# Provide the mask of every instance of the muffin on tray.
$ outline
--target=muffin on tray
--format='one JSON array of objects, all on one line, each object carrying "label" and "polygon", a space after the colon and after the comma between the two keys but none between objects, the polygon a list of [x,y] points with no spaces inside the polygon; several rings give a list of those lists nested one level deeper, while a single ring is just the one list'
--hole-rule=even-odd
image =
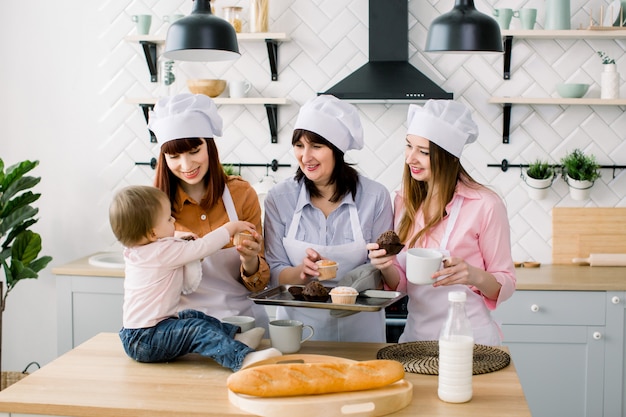
[{"label": "muffin on tray", "polygon": [[358,295],[358,291],[352,287],[344,286],[338,286],[330,290],[330,294],[333,303],[338,304],[355,304]]}]

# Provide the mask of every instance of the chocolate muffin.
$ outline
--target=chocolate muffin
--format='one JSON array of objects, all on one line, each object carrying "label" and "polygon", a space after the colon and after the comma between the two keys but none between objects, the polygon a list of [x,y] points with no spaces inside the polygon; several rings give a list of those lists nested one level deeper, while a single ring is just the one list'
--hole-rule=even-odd
[{"label": "chocolate muffin", "polygon": [[296,301],[304,301],[303,291],[303,287],[299,286],[289,286],[288,291]]},{"label": "chocolate muffin", "polygon": [[404,246],[401,242],[399,236],[392,230],[388,230],[380,235],[376,242],[379,246],[380,249],[385,249],[388,255],[396,255],[401,251]]},{"label": "chocolate muffin", "polygon": [[306,284],[302,292],[303,297],[307,301],[324,302],[328,301],[329,297],[329,290],[325,287],[318,281],[312,281]]}]

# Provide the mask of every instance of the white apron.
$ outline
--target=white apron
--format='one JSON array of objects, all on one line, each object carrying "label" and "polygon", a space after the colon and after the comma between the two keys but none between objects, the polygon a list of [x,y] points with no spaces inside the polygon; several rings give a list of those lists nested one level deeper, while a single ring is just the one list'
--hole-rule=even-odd
[{"label": "white apron", "polygon": [[[473,292],[468,285],[456,285],[436,288],[431,285],[417,285],[407,282],[407,292],[409,296],[408,309],[409,313],[405,329],[399,339],[399,343],[420,340],[438,340],[440,331],[448,313],[448,291],[463,291],[467,294],[466,310],[471,321],[475,343],[489,345],[501,345],[501,340],[499,328],[493,320],[489,311],[482,300],[482,296]],[[457,195],[452,205],[447,225],[439,248],[446,257],[450,255],[447,246],[452,231],[457,221],[464,198]],[[423,318],[427,316],[429,320]]]},{"label": "white apron", "polygon": [[[186,309],[194,309],[220,319],[228,316],[239,315],[245,315],[255,317],[257,327],[268,328],[268,316],[262,305],[258,305],[247,298],[250,292],[239,280],[241,262],[235,246],[218,251],[202,260],[202,278],[199,288],[193,293],[182,296],[179,305],[179,310]],[[239,221],[232,198],[226,185],[222,198],[230,221]]]},{"label": "white apron", "polygon": [[[277,307],[277,319],[294,319],[313,326],[315,335],[311,340],[362,342],[385,342],[385,317],[384,308],[377,312],[363,312],[345,317],[338,318],[330,316],[330,310],[325,309],[290,307]],[[299,265],[305,257],[307,247],[315,250],[322,256],[335,261],[339,264],[336,279],[324,281],[325,286],[336,286],[339,279],[348,272],[367,261],[366,243],[362,231],[356,206],[351,203],[350,208],[350,219],[354,242],[340,245],[329,246],[312,244],[295,238],[303,210],[296,211],[287,232],[287,236],[283,238],[283,244],[292,265]],[[306,200],[306,188],[302,185],[297,206],[301,208]]]}]

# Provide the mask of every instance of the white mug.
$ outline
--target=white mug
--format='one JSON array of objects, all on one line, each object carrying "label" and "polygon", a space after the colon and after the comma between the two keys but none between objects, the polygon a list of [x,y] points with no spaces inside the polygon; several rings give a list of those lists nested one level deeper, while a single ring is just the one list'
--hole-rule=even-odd
[{"label": "white mug", "polygon": [[251,84],[247,81],[243,80],[234,80],[229,82],[229,89],[231,98],[241,98],[245,97],[251,88]]},{"label": "white mug", "polygon": [[145,35],[149,34],[150,26],[151,26],[152,16],[147,14],[143,14],[139,15],[132,15],[132,21],[136,23],[137,32],[141,35]]},{"label": "white mug", "polygon": [[171,15],[167,15],[163,17],[163,20],[168,23],[172,23],[185,16],[182,14],[173,14]]},{"label": "white mug", "polygon": [[220,321],[227,323],[240,327],[242,333],[249,330],[253,329],[255,326],[255,318],[248,316],[228,316],[230,317],[225,317]]},{"label": "white mug", "polygon": [[408,281],[414,284],[421,285],[429,285],[436,281],[432,279],[432,275],[442,267],[443,254],[439,251],[434,249],[420,248],[412,248],[407,251],[406,260],[406,276]]},{"label": "white mug", "polygon": [[[304,325],[301,321],[295,320],[274,320],[269,322],[269,328],[270,338],[272,346],[284,354],[295,353],[299,351],[302,343],[310,339],[314,334],[314,330],[312,326],[308,325]],[[306,338],[302,339],[303,331],[304,328],[310,329],[310,333]]]}]

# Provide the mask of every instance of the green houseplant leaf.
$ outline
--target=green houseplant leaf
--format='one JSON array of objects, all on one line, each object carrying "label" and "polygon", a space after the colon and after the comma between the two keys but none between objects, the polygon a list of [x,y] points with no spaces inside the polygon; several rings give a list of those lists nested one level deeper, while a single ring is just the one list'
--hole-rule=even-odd
[{"label": "green houseplant leaf", "polygon": [[544,161],[538,159],[530,164],[527,170],[527,175],[532,178],[537,179],[546,179],[551,178],[554,174],[554,170],[551,165]]},{"label": "green houseplant leaf", "polygon": [[564,157],[563,157],[561,161],[564,174],[575,180],[582,181],[594,181],[600,177],[600,167],[596,162],[594,155],[585,155],[580,149],[576,149]]},{"label": "green houseplant leaf", "polygon": [[20,280],[37,278],[39,272],[45,268],[52,259],[48,256],[38,257],[42,247],[41,236],[29,228],[38,221],[35,217],[39,210],[31,205],[40,198],[40,194],[29,191],[40,182],[41,178],[25,175],[38,165],[40,161],[22,161],[5,169],[4,161],[0,158],[0,266],[4,271],[7,289],[2,295],[0,302],[0,314],[5,308],[7,296]]}]

